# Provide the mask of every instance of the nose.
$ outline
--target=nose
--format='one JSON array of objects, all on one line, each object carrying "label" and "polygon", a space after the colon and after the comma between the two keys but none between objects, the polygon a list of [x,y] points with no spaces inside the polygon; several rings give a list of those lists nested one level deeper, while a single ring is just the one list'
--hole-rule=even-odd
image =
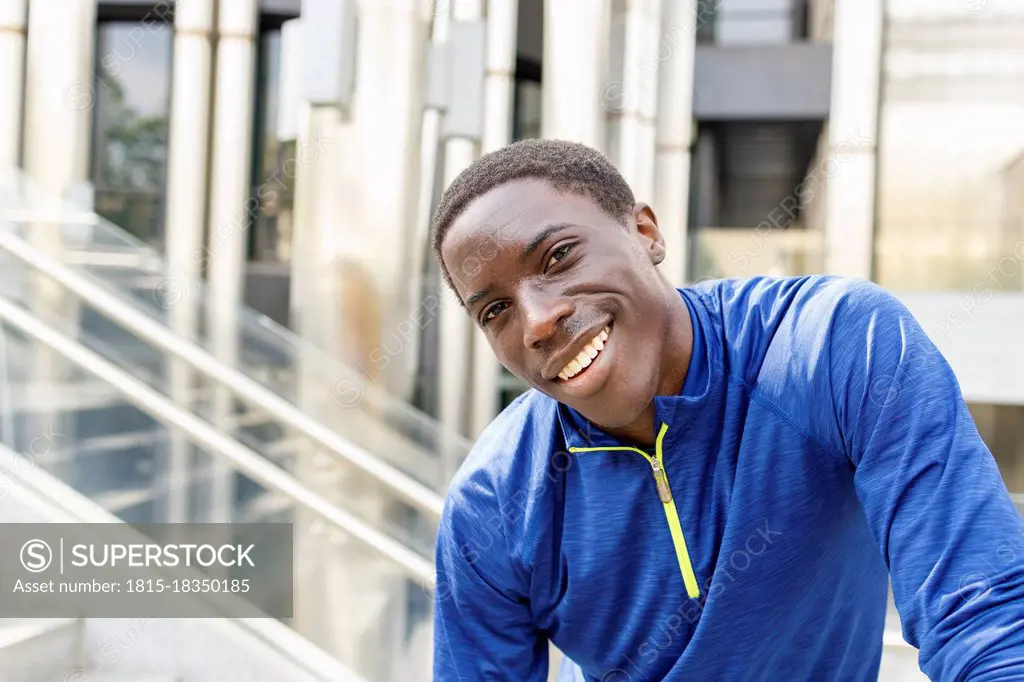
[{"label": "nose", "polygon": [[524,315],[524,343],[527,348],[534,349],[540,348],[553,337],[558,330],[559,324],[574,313],[574,306],[571,298],[563,295],[554,295],[541,291],[533,291],[523,295],[521,303]]}]

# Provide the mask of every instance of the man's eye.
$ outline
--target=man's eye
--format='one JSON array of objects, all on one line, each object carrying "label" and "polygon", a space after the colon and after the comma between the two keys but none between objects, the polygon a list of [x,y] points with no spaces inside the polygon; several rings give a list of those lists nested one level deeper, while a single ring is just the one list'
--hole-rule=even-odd
[{"label": "man's eye", "polygon": [[490,321],[503,311],[503,310],[508,307],[508,302],[497,302],[486,309],[481,317],[481,326],[485,326]]},{"label": "man's eye", "polygon": [[573,244],[567,244],[557,248],[552,254],[545,268],[551,268],[558,262],[565,258],[574,246]]}]

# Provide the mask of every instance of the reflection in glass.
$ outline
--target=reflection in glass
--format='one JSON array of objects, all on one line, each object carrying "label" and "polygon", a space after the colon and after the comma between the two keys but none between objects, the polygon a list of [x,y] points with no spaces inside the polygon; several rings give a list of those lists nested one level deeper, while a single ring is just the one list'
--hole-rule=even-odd
[{"label": "reflection in glass", "polygon": [[257,78],[257,130],[254,184],[251,191],[257,205],[250,246],[250,258],[256,261],[287,262],[291,261],[292,229],[296,167],[296,141],[280,139],[277,129],[280,105],[281,37],[281,30],[271,30],[261,34]]},{"label": "reflection in glass", "polygon": [[698,0],[696,17],[697,41],[702,44],[729,45],[770,45],[787,44],[805,39],[807,35],[807,2],[803,0],[704,0]]},{"label": "reflection in glass", "polygon": [[976,287],[995,292],[1024,291],[1024,200],[1020,191],[1024,178],[1024,24],[992,13],[950,19],[939,3],[919,5],[914,13],[896,11],[900,2],[888,7],[886,49],[883,59],[878,164],[878,208],[874,279],[884,287],[906,291],[969,291]]},{"label": "reflection in glass", "polygon": [[292,260],[292,226],[295,203],[295,182],[298,172],[296,140],[283,137],[279,129],[282,101],[281,73],[282,69],[282,50],[281,29],[263,32],[260,39],[256,89],[256,141],[255,174],[253,178],[252,197],[257,201],[250,204],[257,206],[250,245],[250,259],[258,261],[286,263]]},{"label": "reflection in glass", "polygon": [[138,22],[103,22],[97,30],[96,79],[95,85],[96,97],[92,159],[92,178],[95,188],[95,206],[96,212],[148,243],[161,248],[164,241],[164,226],[169,103],[170,93],[173,34],[170,25],[158,23],[147,24],[144,29]]}]

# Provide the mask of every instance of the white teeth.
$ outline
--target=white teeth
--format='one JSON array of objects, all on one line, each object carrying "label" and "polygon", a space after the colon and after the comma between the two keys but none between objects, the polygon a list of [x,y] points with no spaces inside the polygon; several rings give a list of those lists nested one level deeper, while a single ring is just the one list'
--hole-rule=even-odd
[{"label": "white teeth", "polygon": [[610,328],[606,327],[580,351],[576,357],[557,375],[563,381],[570,379],[579,373],[585,368],[589,366],[597,356],[604,348]]}]

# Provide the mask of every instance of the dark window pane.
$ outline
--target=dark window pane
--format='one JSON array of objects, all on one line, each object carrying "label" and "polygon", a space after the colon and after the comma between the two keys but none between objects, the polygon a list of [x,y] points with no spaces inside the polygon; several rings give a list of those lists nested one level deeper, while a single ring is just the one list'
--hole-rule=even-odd
[{"label": "dark window pane", "polygon": [[1018,508],[1024,511],[1024,407],[1019,406],[980,404],[975,403],[969,405],[970,412],[976,423],[979,433],[994,456],[1009,492],[1014,495]]},{"label": "dark window pane", "polygon": [[278,134],[279,108],[280,104],[281,36],[280,29],[264,32],[260,37],[256,92],[257,117],[256,121],[254,197],[259,201],[252,232],[251,257],[257,261],[290,262],[291,258],[291,242],[295,176],[293,163],[286,168],[285,163],[295,158],[296,150],[295,140],[280,140]]},{"label": "dark window pane", "polygon": [[92,180],[95,186],[96,212],[155,247],[162,247],[164,240],[164,223],[169,102],[170,98],[173,31],[168,24],[129,22],[102,22],[97,28],[96,81],[96,102],[92,156]]},{"label": "dark window pane", "polygon": [[513,140],[538,138],[541,136],[541,114],[542,88],[540,82],[529,80],[517,79],[515,85],[515,100],[513,118]]}]

